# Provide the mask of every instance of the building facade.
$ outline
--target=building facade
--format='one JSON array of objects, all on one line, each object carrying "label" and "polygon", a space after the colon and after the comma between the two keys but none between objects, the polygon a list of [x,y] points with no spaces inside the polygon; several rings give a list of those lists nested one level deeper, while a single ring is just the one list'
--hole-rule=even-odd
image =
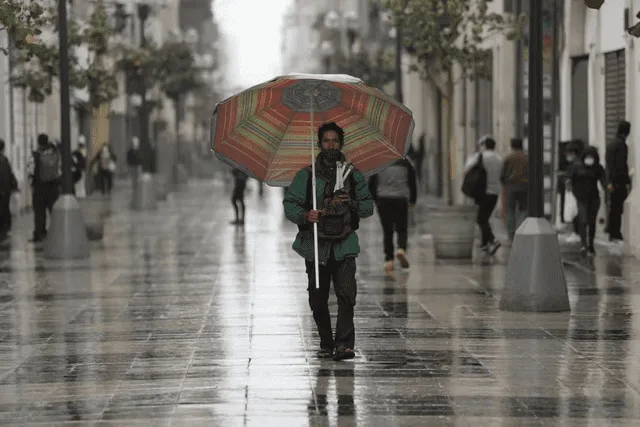
[{"label": "building facade", "polygon": [[[628,141],[629,149],[629,166],[632,172],[637,170],[640,165],[640,150],[636,147],[640,137],[640,125],[637,121],[640,106],[638,96],[640,73],[639,41],[627,34],[627,28],[637,22],[635,16],[640,10],[640,0],[607,0],[599,11],[587,9],[582,1],[568,1],[564,2],[565,49],[562,53],[561,80],[560,132],[563,139],[579,138],[598,148],[603,160],[606,146],[614,137],[617,125],[622,120],[629,120],[633,127]],[[632,220],[640,215],[640,193],[637,188],[637,178],[632,178],[635,184],[626,202],[623,223],[623,233],[626,238],[625,252],[640,257],[640,227]],[[602,218],[607,217],[603,207]]]}]

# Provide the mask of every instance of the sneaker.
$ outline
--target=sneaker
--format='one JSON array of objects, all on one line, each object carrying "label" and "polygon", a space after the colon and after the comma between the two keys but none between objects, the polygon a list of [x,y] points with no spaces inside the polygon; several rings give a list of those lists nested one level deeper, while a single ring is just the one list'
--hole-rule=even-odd
[{"label": "sneaker", "polygon": [[390,260],[391,261],[386,261],[384,265],[384,270],[385,274],[389,275],[393,272],[394,268],[394,261]]},{"label": "sneaker", "polygon": [[497,241],[495,241],[488,245],[487,250],[486,250],[489,255],[494,255],[501,246],[501,243]]},{"label": "sneaker", "polygon": [[332,348],[321,348],[316,354],[317,357],[323,359],[332,358],[334,354],[334,352]]},{"label": "sneaker", "polygon": [[335,352],[333,355],[333,359],[334,361],[338,361],[352,359],[355,357],[355,353],[352,349],[344,347],[345,346],[341,346],[337,348],[336,348]]},{"label": "sneaker", "polygon": [[401,249],[398,249],[396,253],[396,257],[400,263],[402,268],[407,270],[410,266],[405,250]]}]

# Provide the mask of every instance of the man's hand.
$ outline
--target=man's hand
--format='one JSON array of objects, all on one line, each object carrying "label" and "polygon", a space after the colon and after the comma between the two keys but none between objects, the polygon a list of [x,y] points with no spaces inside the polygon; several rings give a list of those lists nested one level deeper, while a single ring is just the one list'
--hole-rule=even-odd
[{"label": "man's hand", "polygon": [[345,194],[340,194],[336,196],[335,195],[331,202],[332,206],[335,208],[341,205],[349,203],[350,199],[349,195]]},{"label": "man's hand", "polygon": [[305,216],[307,221],[311,223],[315,223],[319,222],[319,219],[322,214],[322,210],[311,210],[307,212]]}]

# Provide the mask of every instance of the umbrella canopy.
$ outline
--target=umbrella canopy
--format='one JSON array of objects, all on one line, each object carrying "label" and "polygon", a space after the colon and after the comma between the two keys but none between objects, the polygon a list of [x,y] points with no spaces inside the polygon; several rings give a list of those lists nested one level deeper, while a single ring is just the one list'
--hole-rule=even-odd
[{"label": "umbrella canopy", "polygon": [[221,102],[215,107],[212,123],[212,147],[217,157],[251,176],[272,186],[289,186],[299,169],[311,165],[310,143],[317,148],[317,141],[310,141],[311,129],[315,130],[324,123],[334,121],[345,130],[345,140],[342,152],[363,174],[368,175],[378,172],[397,160],[406,156],[411,144],[414,122],[411,111],[384,92],[365,84],[359,79],[346,75],[329,75],[298,74],[279,77],[248,89]]}]

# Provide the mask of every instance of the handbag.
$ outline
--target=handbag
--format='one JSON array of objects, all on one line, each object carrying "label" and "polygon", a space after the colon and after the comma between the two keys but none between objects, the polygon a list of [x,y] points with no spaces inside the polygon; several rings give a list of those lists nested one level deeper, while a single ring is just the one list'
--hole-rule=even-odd
[{"label": "handbag", "polygon": [[563,217],[567,222],[571,222],[576,218],[578,214],[578,210],[577,201],[572,191],[566,189],[565,194],[565,200],[564,204]]}]

